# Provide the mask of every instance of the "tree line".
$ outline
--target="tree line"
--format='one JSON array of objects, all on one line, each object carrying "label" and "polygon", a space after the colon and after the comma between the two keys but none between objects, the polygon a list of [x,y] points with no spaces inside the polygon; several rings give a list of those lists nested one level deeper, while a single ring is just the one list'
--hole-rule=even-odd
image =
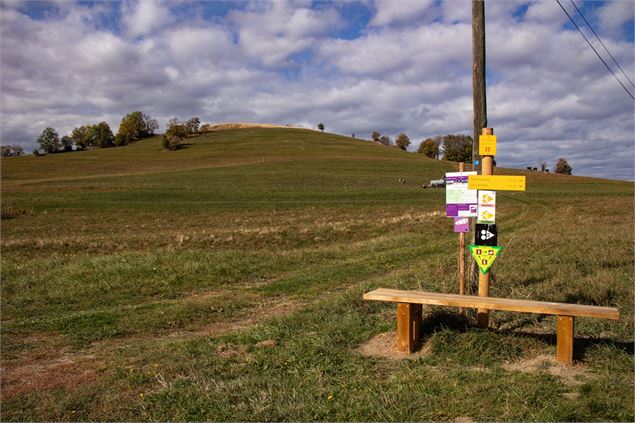
[{"label": "tree line", "polygon": [[389,136],[383,135],[376,131],[372,131],[371,137],[374,142],[384,145],[389,146],[395,145],[394,146],[402,150],[406,151],[408,146],[411,144],[410,138],[404,133],[400,133],[395,140],[394,145],[392,140]]},{"label": "tree line", "polygon": [[46,127],[37,139],[38,149],[34,150],[34,155],[41,155],[40,150],[47,154],[60,152],[79,151],[84,150],[90,147],[106,148],[126,145],[136,140],[154,135],[159,126],[158,121],[150,116],[139,111],[135,111],[124,116],[121,121],[116,135],[115,136],[107,122],[103,121],[97,124],[87,124],[74,128],[71,133],[60,138],[56,130],[51,127]]}]

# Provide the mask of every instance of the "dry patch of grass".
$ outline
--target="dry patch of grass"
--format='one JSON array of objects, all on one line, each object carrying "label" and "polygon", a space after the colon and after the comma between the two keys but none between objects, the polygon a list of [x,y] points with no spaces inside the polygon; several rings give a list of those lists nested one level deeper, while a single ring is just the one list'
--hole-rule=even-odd
[{"label": "dry patch of grass", "polygon": [[545,372],[562,380],[563,383],[568,386],[578,386],[583,384],[594,377],[587,367],[579,363],[573,366],[566,365],[558,363],[553,355],[540,355],[538,356],[524,359],[510,363],[506,363],[501,366],[508,371],[516,371],[533,374]]},{"label": "dry patch of grass", "polygon": [[378,335],[372,338],[367,342],[359,346],[355,351],[360,354],[365,356],[381,358],[392,360],[404,360],[402,359],[412,360],[427,356],[432,352],[431,347],[428,343],[423,345],[413,353],[406,353],[397,351],[396,347],[397,333],[393,331],[389,331]]}]

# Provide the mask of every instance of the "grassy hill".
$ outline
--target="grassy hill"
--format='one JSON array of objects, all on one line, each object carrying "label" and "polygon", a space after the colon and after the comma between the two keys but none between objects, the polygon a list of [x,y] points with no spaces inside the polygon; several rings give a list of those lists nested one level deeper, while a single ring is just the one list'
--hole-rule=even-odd
[{"label": "grassy hill", "polygon": [[[477,330],[469,313],[465,318],[454,309],[431,308],[426,311],[424,349],[415,360],[366,356],[359,351],[395,327],[395,306],[363,302],[360,294],[378,286],[457,292],[457,239],[444,212],[444,190],[423,190],[420,185],[457,168],[453,164],[351,138],[297,129],[242,129],[209,133],[189,140],[184,150],[164,152],[157,136],[120,148],[31,157],[2,159],[2,420],[452,420],[633,420],[633,183],[527,172],[527,192],[499,192],[497,216],[502,256],[495,262],[491,296],[617,306],[621,321],[576,320],[578,365],[570,372],[540,362],[555,350],[553,317],[494,312],[489,330]],[[510,174],[525,171],[500,169],[496,172]]]}]

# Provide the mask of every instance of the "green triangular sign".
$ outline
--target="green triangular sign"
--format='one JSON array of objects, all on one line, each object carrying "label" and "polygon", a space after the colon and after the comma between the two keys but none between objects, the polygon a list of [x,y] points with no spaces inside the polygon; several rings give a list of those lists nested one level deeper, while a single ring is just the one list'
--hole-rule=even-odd
[{"label": "green triangular sign", "polygon": [[489,246],[469,245],[470,250],[472,254],[483,274],[487,274],[488,271],[491,266],[502,248],[501,246]]}]

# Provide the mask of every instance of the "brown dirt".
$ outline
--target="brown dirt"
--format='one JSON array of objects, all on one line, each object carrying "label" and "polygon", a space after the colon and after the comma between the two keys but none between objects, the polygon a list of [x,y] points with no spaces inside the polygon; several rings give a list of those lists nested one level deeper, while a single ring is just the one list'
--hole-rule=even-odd
[{"label": "brown dirt", "polygon": [[548,355],[541,355],[536,357],[526,359],[511,363],[507,363],[502,366],[506,371],[518,371],[526,373],[536,373],[544,371],[561,379],[564,384],[570,386],[577,386],[583,384],[587,380],[594,377],[592,373],[582,364],[578,364],[571,366],[561,364],[556,361],[555,357]]},{"label": "brown dirt", "polygon": [[2,368],[1,399],[5,400],[29,392],[36,392],[59,388],[70,389],[95,381],[105,367],[104,360],[92,354],[64,354],[60,356],[58,351],[51,351],[47,357],[40,352],[35,356],[29,357],[19,361],[3,361]]},{"label": "brown dirt", "polygon": [[292,126],[279,125],[275,124],[251,123],[225,123],[216,125],[206,124],[201,125],[201,131],[202,133],[219,131],[238,129],[261,128],[297,128]]},{"label": "brown dirt", "polygon": [[[118,344],[134,342],[135,338],[109,339],[95,343],[87,350],[80,352],[73,352],[61,346],[59,336],[43,335],[32,341],[33,349],[8,360],[4,356],[1,365],[1,388],[0,397],[3,401],[29,392],[45,391],[58,388],[71,389],[96,381],[105,369],[107,360],[104,351],[112,351]],[[211,324],[194,331],[169,333],[168,338],[187,338],[197,336],[213,336],[244,329],[257,323],[263,319],[287,315],[292,313],[301,307],[301,303],[286,300],[269,304],[265,303],[255,307],[250,315],[242,319]],[[217,351],[219,355],[228,357],[245,353],[241,346],[220,345]],[[277,346],[274,340],[266,340],[256,346],[271,348]],[[191,300],[200,300],[201,296],[209,298],[215,296],[218,292],[210,292],[191,297]]]},{"label": "brown dirt", "polygon": [[291,301],[284,301],[272,304],[263,304],[259,307],[254,309],[251,314],[244,318],[236,320],[222,321],[213,323],[191,331],[179,331],[166,335],[170,338],[186,338],[200,336],[214,336],[221,335],[235,331],[242,330],[254,325],[264,319],[289,315],[300,308],[302,304]]},{"label": "brown dirt", "polygon": [[365,356],[384,358],[392,360],[411,359],[415,359],[426,356],[430,354],[430,348],[429,344],[425,344],[420,348],[411,354],[407,353],[403,353],[396,350],[396,345],[397,333],[392,331],[377,335],[367,342],[356,349],[355,351]]}]

